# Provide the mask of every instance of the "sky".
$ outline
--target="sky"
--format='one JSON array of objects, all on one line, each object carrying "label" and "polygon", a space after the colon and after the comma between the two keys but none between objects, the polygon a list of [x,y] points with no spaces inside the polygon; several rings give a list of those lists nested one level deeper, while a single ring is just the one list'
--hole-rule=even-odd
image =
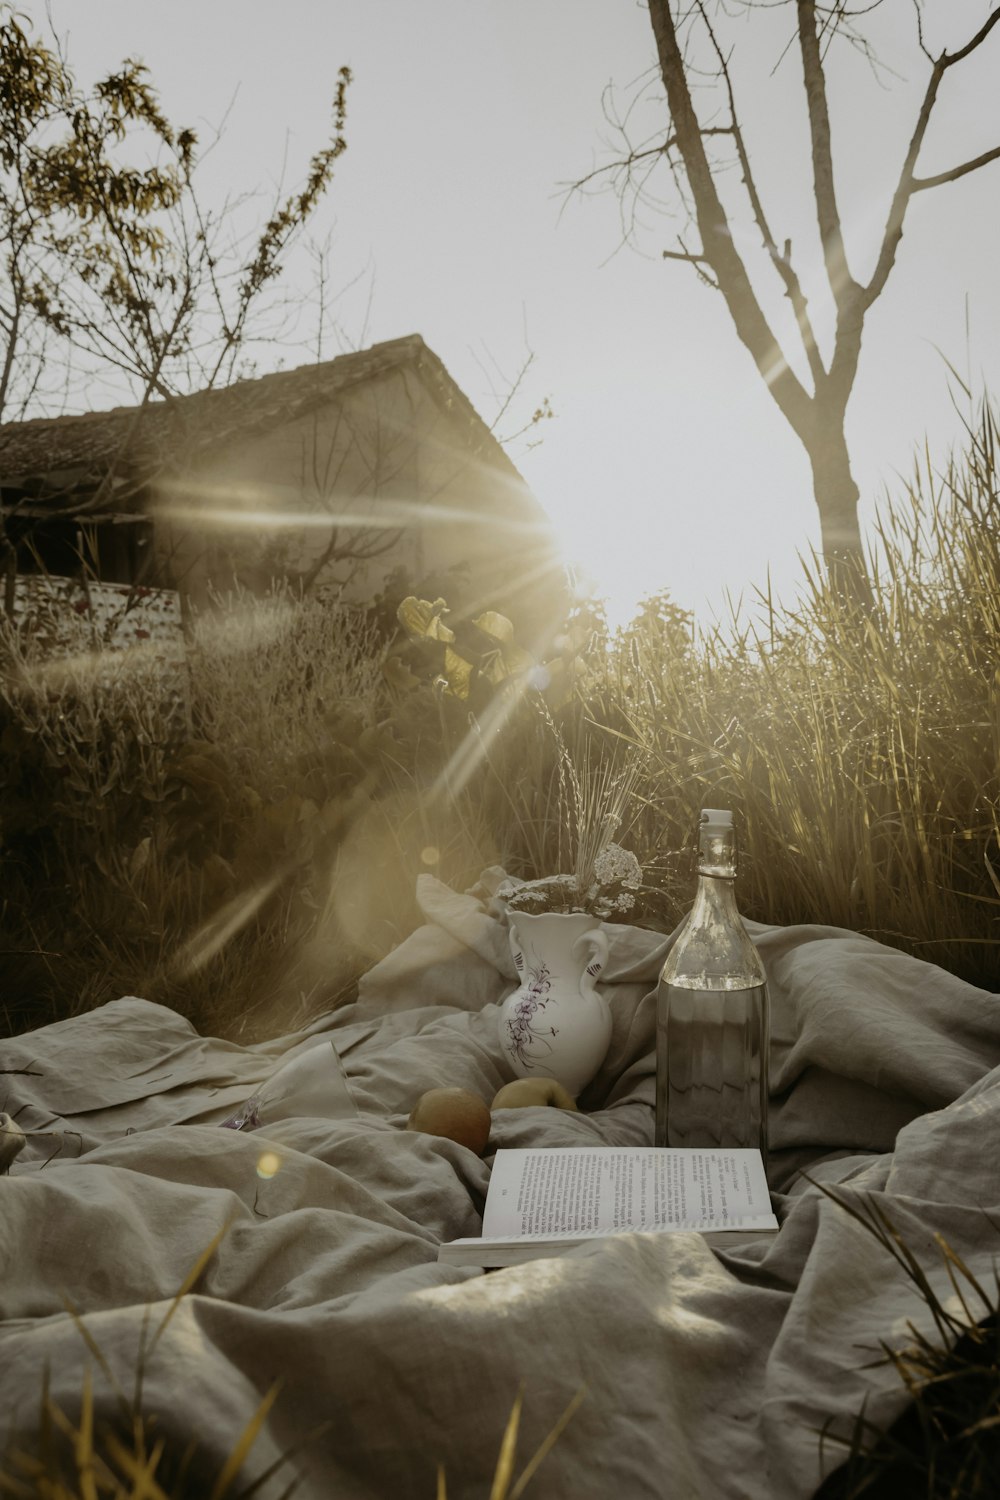
[{"label": "sky", "polygon": [[[614,624],[629,620],[641,596],[662,591],[705,622],[750,609],[765,588],[791,602],[820,535],[806,458],[737,339],[719,294],[701,285],[690,267],[661,258],[684,228],[683,218],[641,207],[630,242],[623,239],[622,202],[610,191],[570,194],[568,185],[610,161],[620,144],[604,113],[609,96],[643,139],[666,122],[647,8],[626,0],[281,0],[53,0],[19,6],[43,31],[48,11],[81,84],[88,84],[129,55],[146,62],[169,119],[194,126],[205,144],[223,127],[199,174],[206,199],[261,189],[262,211],[279,180],[292,187],[328,134],[337,69],[352,67],[346,151],[312,233],[330,244],[329,288],[337,294],[324,336],[324,355],[418,332],[490,423],[530,352],[532,361],[497,432],[513,433],[547,397],[554,415],[512,441],[509,452],[555,525],[567,557],[592,576]],[[847,426],[866,522],[885,489],[898,491],[924,441],[941,464],[969,412],[948,364],[978,393],[1000,387],[1000,162],[914,200],[895,271],[869,322]],[[881,66],[877,73],[848,47],[831,56],[831,109],[847,242],[857,276],[869,270],[929,67],[915,46],[913,0],[885,0],[871,22]],[[777,239],[791,236],[808,278],[817,269],[796,51],[783,52],[793,14],[782,5],[736,22],[730,39],[745,123]],[[1000,143],[1000,27],[977,56],[947,78],[920,168],[935,173]],[[925,34],[932,51],[964,44],[988,15],[996,0],[924,0]],[[305,319],[296,348],[260,351],[259,370],[315,358],[315,326]],[[315,260],[303,253],[289,265],[288,292],[315,301]],[[770,291],[767,307],[780,327],[784,305]],[[821,323],[823,287],[810,281]]]}]

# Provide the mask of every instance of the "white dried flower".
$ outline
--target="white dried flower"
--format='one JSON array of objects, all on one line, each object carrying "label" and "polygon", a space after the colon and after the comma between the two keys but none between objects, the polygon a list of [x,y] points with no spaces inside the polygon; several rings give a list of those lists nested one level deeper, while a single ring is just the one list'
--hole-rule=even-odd
[{"label": "white dried flower", "polygon": [[627,890],[635,890],[641,886],[641,867],[634,853],[615,843],[609,843],[596,858],[594,864],[594,875],[599,884],[603,887],[619,884]]},{"label": "white dried flower", "polygon": [[614,920],[634,909],[636,902],[633,893],[641,888],[642,868],[635,854],[612,842],[607,844],[594,861],[591,884],[580,887],[575,876],[568,874],[552,875],[529,881],[507,877],[497,887],[495,895],[506,903],[508,910],[539,914],[546,912],[586,912],[603,920]]}]

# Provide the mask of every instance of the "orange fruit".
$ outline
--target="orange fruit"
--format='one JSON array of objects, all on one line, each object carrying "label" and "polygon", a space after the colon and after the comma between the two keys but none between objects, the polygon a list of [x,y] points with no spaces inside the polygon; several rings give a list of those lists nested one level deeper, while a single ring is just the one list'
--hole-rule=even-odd
[{"label": "orange fruit", "polygon": [[576,1111],[578,1106],[563,1085],[553,1078],[518,1079],[502,1087],[493,1099],[491,1109],[529,1107],[554,1107]]},{"label": "orange fruit", "polygon": [[488,1142],[491,1125],[491,1112],[481,1097],[465,1089],[452,1087],[430,1089],[420,1096],[409,1117],[405,1128],[450,1139],[481,1155]]}]

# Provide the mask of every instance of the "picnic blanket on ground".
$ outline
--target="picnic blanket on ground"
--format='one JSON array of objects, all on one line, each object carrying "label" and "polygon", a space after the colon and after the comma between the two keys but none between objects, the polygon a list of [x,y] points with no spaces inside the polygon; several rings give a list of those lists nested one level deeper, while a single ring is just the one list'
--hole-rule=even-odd
[{"label": "picnic blanket on ground", "polygon": [[[930,965],[839,928],[749,926],[766,962],[772,1002],[772,1188],[782,1229],[776,1238],[718,1251],[693,1234],[614,1236],[548,1259],[485,1274],[436,1262],[439,1241],[477,1233],[495,1147],[652,1143],[655,978],[672,938],[611,926],[606,985],[615,1023],[607,1059],[574,1114],[549,1108],[497,1111],[487,1155],[402,1128],[417,1096],[434,1085],[463,1085],[489,1100],[508,1078],[496,1036],[497,1004],[516,984],[494,880],[463,896],[424,876],[418,891],[427,922],[363,979],[358,1000],[292,1035],[247,1048],[198,1034],[175,1012],[133,997],[0,1044],[0,1076],[0,1109],[15,1114],[30,1140],[0,1184],[0,1449],[13,1432],[30,1447],[45,1367],[54,1401],[75,1418],[85,1365],[92,1368],[98,1422],[115,1414],[114,1398],[64,1299],[69,1297],[115,1378],[130,1391],[145,1318],[155,1327],[211,1237],[230,1227],[145,1365],[143,1407],[166,1439],[198,1444],[187,1493],[206,1493],[239,1433],[276,1379],[283,1383],[242,1472],[249,1481],[326,1423],[290,1460],[306,1500],[426,1500],[443,1465],[450,1497],[487,1497],[509,1409],[523,1389],[519,1455],[527,1460],[581,1387],[583,1402],[528,1489],[551,1500],[658,1496],[787,1500],[810,1496],[843,1454],[833,1447],[821,1462],[818,1430],[832,1417],[844,1432],[866,1396],[869,1419],[887,1423],[907,1404],[895,1374],[879,1364],[879,1340],[906,1343],[908,1320],[927,1328],[927,1311],[887,1252],[801,1172],[887,1211],[944,1299],[950,1290],[933,1234],[940,1231],[985,1284],[992,1284],[1000,1201],[1000,1001]],[[250,1132],[218,1128],[252,1094],[264,1124]],[[277,1495],[290,1476],[286,1466],[257,1493]]]}]

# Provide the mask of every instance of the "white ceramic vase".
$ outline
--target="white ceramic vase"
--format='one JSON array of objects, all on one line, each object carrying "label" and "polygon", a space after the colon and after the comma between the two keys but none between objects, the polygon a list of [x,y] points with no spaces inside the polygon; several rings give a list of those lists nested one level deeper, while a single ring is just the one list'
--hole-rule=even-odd
[{"label": "white ceramic vase", "polygon": [[612,1027],[610,1008],[594,987],[607,959],[607,938],[598,919],[583,913],[546,913],[536,915],[510,913],[510,944],[521,987],[504,1001],[499,1012],[500,1045],[517,1077],[551,1077],[557,1079],[574,1098],[590,1083],[607,1053]]}]

